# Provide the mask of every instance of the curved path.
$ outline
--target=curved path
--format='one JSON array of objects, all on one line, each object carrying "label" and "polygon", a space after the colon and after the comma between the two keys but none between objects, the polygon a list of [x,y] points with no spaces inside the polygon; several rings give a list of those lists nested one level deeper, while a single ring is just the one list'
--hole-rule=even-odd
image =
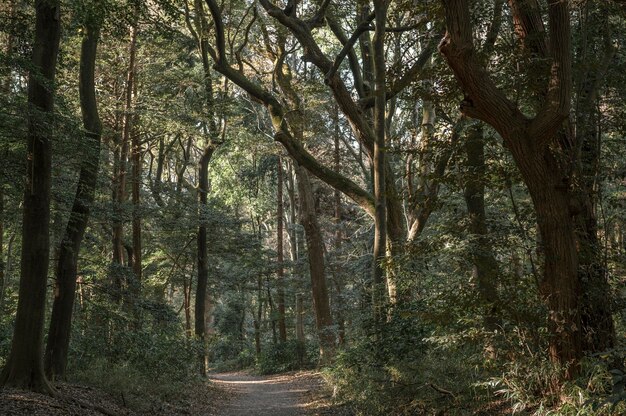
[{"label": "curved path", "polygon": [[303,403],[304,399],[303,394],[309,391],[310,386],[305,383],[299,383],[295,375],[254,376],[241,372],[213,374],[210,379],[219,386],[233,393],[233,397],[218,411],[217,416],[293,416],[306,415],[307,413]]}]

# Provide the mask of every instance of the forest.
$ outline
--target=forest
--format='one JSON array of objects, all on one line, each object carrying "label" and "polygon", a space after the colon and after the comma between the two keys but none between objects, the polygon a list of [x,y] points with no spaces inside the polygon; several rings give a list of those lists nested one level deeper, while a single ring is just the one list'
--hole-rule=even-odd
[{"label": "forest", "polygon": [[0,15],[0,415],[343,415],[366,416],[451,415],[626,415],[626,0],[1,0]]}]

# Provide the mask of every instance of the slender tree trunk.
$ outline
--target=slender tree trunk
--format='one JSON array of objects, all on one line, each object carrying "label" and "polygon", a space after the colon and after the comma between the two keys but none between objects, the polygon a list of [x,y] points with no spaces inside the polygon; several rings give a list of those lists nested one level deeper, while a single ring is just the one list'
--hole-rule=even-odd
[{"label": "slender tree trunk", "polygon": [[469,230],[471,234],[470,257],[473,264],[473,275],[481,300],[485,307],[485,325],[488,330],[494,330],[497,326],[498,299],[497,292],[497,280],[499,276],[499,267],[493,252],[493,248],[489,240],[485,208],[485,163],[483,129],[481,124],[476,124],[468,129],[465,145],[468,171],[464,193],[469,219]]},{"label": "slender tree trunk", "polygon": [[372,292],[375,319],[379,322],[382,318],[382,309],[384,301],[384,284],[386,247],[387,243],[386,182],[385,176],[386,172],[385,151],[386,144],[385,137],[386,126],[385,73],[384,39],[387,8],[388,4],[386,0],[376,0],[374,4],[376,29],[373,41],[374,73],[374,95],[375,99],[374,114],[374,123],[375,137],[373,162],[375,210],[375,230],[373,254],[373,265]]},{"label": "slender tree trunk", "polygon": [[[197,238],[197,256],[198,276],[195,305],[195,335],[203,342],[207,343],[206,324],[206,306],[208,283],[208,260],[207,237],[207,223],[206,218],[209,186],[208,181],[208,169],[209,163],[213,154],[213,148],[209,145],[205,149],[201,157],[198,168],[199,177],[198,196],[199,224]],[[206,376],[208,369],[203,363],[201,371],[202,375]],[[204,355],[201,361],[205,364],[205,358],[207,353],[206,348]]]},{"label": "slender tree trunk", "polygon": [[[583,349],[587,352],[601,352],[613,348],[616,340],[615,329],[612,315],[613,305],[610,287],[608,281],[608,272],[603,256],[603,249],[598,238],[597,209],[598,201],[601,197],[601,189],[598,175],[600,168],[601,134],[599,132],[601,124],[601,115],[597,108],[598,95],[604,78],[618,49],[614,47],[608,10],[610,6],[601,2],[587,2],[582,6],[585,13],[584,21],[578,34],[586,46],[585,50],[581,51],[577,67],[581,69],[578,75],[576,109],[576,140],[578,164],[577,173],[580,180],[576,181],[578,208],[575,218],[578,241],[579,267],[579,277],[582,286],[581,315],[584,336],[583,341]],[[604,50],[603,54],[598,57],[597,50]]]},{"label": "slender tree trunk", "polygon": [[316,325],[320,342],[320,364],[327,364],[333,360],[335,352],[335,338],[326,282],[323,240],[319,224],[317,220],[313,195],[307,171],[303,167],[297,166],[296,171],[300,204],[300,220],[305,230],[309,261],[309,267],[311,279],[313,304],[316,317]]},{"label": "slender tree trunk", "polygon": [[88,222],[91,206],[94,200],[97,182],[102,128],[97,107],[94,78],[97,46],[99,38],[99,23],[94,24],[88,23],[85,27],[82,43],[79,88],[85,136],[88,143],[87,152],[82,162],[74,202],[66,230],[60,246],[56,268],[56,285],[44,362],[48,377],[64,379],[70,339],[72,317],[76,288],[78,260],[82,239]]},{"label": "slender tree trunk", "polygon": [[184,298],[183,301],[183,305],[185,317],[185,331],[187,336],[190,337],[192,336],[191,320],[191,302],[192,284],[191,279],[187,279],[185,275],[183,282],[183,294]]},{"label": "slender tree trunk", "polygon": [[[134,86],[136,71],[137,24],[136,22],[131,25],[129,32],[130,37],[128,49],[128,54],[129,58],[124,93],[124,112],[122,120],[122,132],[120,141],[119,160],[118,168],[115,180],[114,201],[116,209],[116,213],[113,228],[113,263],[118,266],[114,273],[114,287],[116,291],[114,298],[116,301],[121,302],[123,297],[124,277],[121,268],[124,263],[124,252],[128,251],[124,243],[124,233],[123,229],[124,217],[122,206],[126,200],[127,196],[126,187],[130,142],[133,125]],[[127,254],[127,262],[129,265],[134,263],[131,256]]]},{"label": "slender tree trunk", "polygon": [[272,333],[272,340],[275,346],[278,342],[278,338],[277,334],[276,321],[274,318],[275,312],[273,298],[271,293],[271,289],[269,277],[266,279],[266,283],[267,301],[268,301],[270,321]]},{"label": "slender tree trunk", "polygon": [[300,366],[302,366],[304,362],[305,348],[304,318],[303,295],[298,293],[296,296],[296,334],[297,346],[298,358]]},{"label": "slender tree trunk", "polygon": [[279,327],[279,338],[281,342],[286,342],[287,337],[285,315],[285,286],[284,271],[283,228],[284,230],[283,221],[284,212],[283,193],[283,172],[282,161],[279,155],[278,159],[277,172],[277,259],[278,266],[277,273],[278,280],[277,285],[278,329]]},{"label": "slender tree trunk", "polygon": [[[342,283],[341,279],[342,273],[341,267],[337,259],[334,272],[335,300],[335,309],[338,331],[338,346],[345,346],[345,322],[343,314],[344,307],[342,296]],[[335,236],[334,240],[336,256],[340,258],[341,252],[343,235],[342,230],[342,213],[341,194],[339,190],[334,189],[334,210]],[[334,153],[333,158],[335,172],[341,173],[340,137],[339,114],[338,106],[335,106],[334,129]]]},{"label": "slender tree trunk", "polygon": [[263,305],[263,284],[262,275],[260,272],[257,278],[257,308],[254,314],[254,320],[255,342],[255,352],[257,358],[261,355],[261,321],[262,317]]},{"label": "slender tree trunk", "polygon": [[[138,297],[141,291],[142,273],[142,237],[140,205],[141,172],[142,156],[142,152],[140,140],[140,136],[134,128],[132,136],[132,150],[131,154],[132,164],[132,200],[133,208],[132,231],[132,241],[134,258],[133,259],[133,268],[134,276],[136,280],[135,285],[134,295]],[[137,117],[132,122],[136,126]]]},{"label": "slender tree trunk", "polygon": [[58,1],[48,0],[37,0],[35,4],[36,16],[32,66],[28,82],[28,100],[29,104],[28,125],[28,136],[27,179],[24,196],[23,212],[21,276],[17,311],[11,349],[7,362],[0,375],[0,385],[54,394],[55,390],[45,377],[43,362],[43,337],[49,257],[50,196],[51,190],[51,143],[54,103],[54,92],[49,86],[54,85],[60,37],[60,7]]}]

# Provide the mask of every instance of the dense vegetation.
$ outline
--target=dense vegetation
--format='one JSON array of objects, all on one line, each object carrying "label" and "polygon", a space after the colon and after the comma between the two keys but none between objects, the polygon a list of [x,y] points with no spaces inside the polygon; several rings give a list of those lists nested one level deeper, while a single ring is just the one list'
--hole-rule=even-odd
[{"label": "dense vegetation", "polygon": [[55,381],[67,380],[144,397],[176,397],[214,370],[250,368],[265,374],[321,366],[337,400],[364,415],[507,413],[616,415],[626,413],[626,298],[626,105],[626,4],[617,0],[398,0],[302,1],[237,0],[7,0],[0,4],[0,363],[0,385],[56,395]]}]

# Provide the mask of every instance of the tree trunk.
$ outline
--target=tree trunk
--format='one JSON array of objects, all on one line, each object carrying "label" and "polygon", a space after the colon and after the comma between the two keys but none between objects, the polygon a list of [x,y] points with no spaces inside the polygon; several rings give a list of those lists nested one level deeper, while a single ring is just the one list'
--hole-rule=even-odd
[{"label": "tree trunk", "polygon": [[0,385],[26,389],[55,395],[55,391],[44,375],[43,357],[43,335],[46,304],[46,294],[49,257],[49,238],[51,175],[51,130],[54,105],[54,92],[49,87],[54,84],[60,37],[60,9],[59,2],[55,0],[36,0],[35,5],[36,12],[35,35],[32,59],[33,68],[29,74],[28,87],[29,112],[28,117],[28,136],[27,179],[24,196],[23,213],[21,272],[18,304],[11,349],[7,362],[0,375]]},{"label": "tree trunk", "polygon": [[281,158],[278,156],[277,175],[277,259],[278,266],[277,273],[277,296],[278,318],[279,338],[281,342],[286,342],[287,336],[286,332],[285,309],[285,290],[284,267],[283,238],[283,218],[284,214],[283,193],[283,170]]},{"label": "tree trunk", "polygon": [[320,342],[320,364],[327,364],[333,360],[335,352],[335,338],[326,282],[323,241],[320,228],[317,219],[311,185],[307,172],[303,167],[297,166],[296,171],[300,204],[300,220],[305,230],[309,261],[309,267],[311,279],[313,304],[316,318],[316,325]]},{"label": "tree trunk", "polygon": [[[345,346],[345,321],[343,315],[344,308],[342,294],[341,268],[339,264],[339,259],[341,255],[341,251],[343,235],[342,230],[342,215],[341,194],[339,190],[334,189],[334,210],[335,236],[334,240],[336,256],[336,261],[333,276],[335,291],[334,301],[336,318],[338,330],[337,338],[339,346]],[[339,142],[340,140],[339,115],[338,107],[335,105],[334,130],[334,171],[341,174],[341,162]]]},{"label": "tree trunk", "polygon": [[81,50],[81,58],[79,88],[86,142],[88,142],[87,153],[82,161],[76,193],[71,213],[59,251],[56,269],[56,285],[44,362],[48,377],[64,379],[70,339],[72,316],[76,289],[78,256],[83,236],[88,222],[91,206],[94,200],[97,181],[102,127],[99,118],[95,90],[94,75],[97,49],[100,28],[98,23],[86,23]]},{"label": "tree trunk", "polygon": [[303,295],[299,293],[296,296],[296,332],[297,348],[298,358],[300,366],[302,366],[304,362],[305,348],[304,318]]},{"label": "tree trunk", "polygon": [[373,253],[373,263],[372,294],[375,320],[380,321],[382,317],[382,309],[385,297],[384,292],[385,261],[387,243],[386,182],[385,176],[386,172],[385,152],[386,142],[385,136],[386,126],[385,72],[386,72],[384,49],[384,39],[387,8],[388,4],[386,0],[376,0],[374,4],[376,29],[373,41],[374,79],[374,95],[375,99],[374,114],[374,127],[375,135],[373,165],[375,212],[375,229]]},{"label": "tree trunk", "polygon": [[549,75],[546,79],[545,98],[534,118],[529,118],[497,87],[474,53],[468,0],[444,0],[447,28],[447,32],[439,47],[463,88],[466,97],[461,104],[461,111],[467,116],[480,119],[492,125],[499,133],[512,154],[530,193],[536,213],[544,260],[544,276],[539,289],[549,309],[550,336],[549,353],[551,360],[563,368],[562,377],[572,379],[577,373],[580,360],[583,356],[581,329],[580,301],[581,289],[577,271],[578,259],[574,226],[571,214],[572,195],[570,173],[565,158],[571,143],[562,142],[560,132],[569,114],[571,97],[571,40],[568,2],[548,2],[548,15],[550,34],[551,66]]},{"label": "tree trunk", "polygon": [[[199,177],[198,196],[199,203],[198,207],[199,223],[197,238],[197,255],[198,277],[195,304],[195,334],[204,344],[208,341],[206,335],[206,306],[208,283],[208,261],[207,238],[207,223],[206,218],[207,214],[208,180],[208,169],[209,163],[213,154],[213,147],[209,146],[205,148],[201,157],[198,168]],[[208,368],[203,364],[201,370],[202,375],[206,376]],[[207,353],[206,348],[202,359],[202,363],[206,362],[205,358]]]},{"label": "tree trunk", "polygon": [[485,308],[485,325],[488,330],[495,330],[497,326],[498,299],[497,294],[497,280],[499,276],[499,269],[488,234],[485,207],[485,164],[483,130],[482,124],[477,124],[468,129],[465,147],[467,158],[467,166],[468,170],[464,193],[469,219],[469,230],[471,234],[470,257],[473,264],[473,274],[481,301]]},{"label": "tree trunk", "polygon": [[[118,303],[122,301],[125,282],[125,278],[122,268],[124,261],[124,251],[128,251],[124,243],[124,220],[123,205],[127,197],[126,187],[130,142],[133,125],[134,86],[136,71],[136,58],[137,32],[136,21],[129,28],[130,39],[128,49],[128,64],[124,94],[124,110],[120,143],[118,168],[116,173],[114,190],[115,216],[113,227],[113,262],[116,267],[114,271],[114,298]],[[127,264],[134,264],[134,259],[127,254]]]},{"label": "tree trunk", "polygon": [[[597,108],[599,91],[616,52],[612,36],[608,10],[610,6],[601,2],[588,2],[583,5],[585,20],[580,26],[581,30],[577,35],[585,42],[586,48],[580,52],[577,67],[581,69],[578,76],[577,89],[578,93],[575,110],[576,124],[577,174],[580,179],[575,190],[577,198],[576,233],[578,239],[579,269],[579,277],[582,286],[581,315],[584,336],[583,341],[583,349],[588,352],[601,352],[613,348],[615,343],[615,329],[612,314],[613,306],[611,291],[608,281],[608,271],[603,258],[602,248],[598,236],[598,228],[596,211],[601,192],[598,175],[600,167],[601,136],[599,132],[601,123],[601,115]],[[597,50],[604,50],[603,55],[598,55]]]},{"label": "tree trunk", "polygon": [[257,308],[254,314],[255,347],[255,353],[257,358],[261,355],[261,323],[263,307],[263,284],[262,275],[260,272],[257,277]]}]

